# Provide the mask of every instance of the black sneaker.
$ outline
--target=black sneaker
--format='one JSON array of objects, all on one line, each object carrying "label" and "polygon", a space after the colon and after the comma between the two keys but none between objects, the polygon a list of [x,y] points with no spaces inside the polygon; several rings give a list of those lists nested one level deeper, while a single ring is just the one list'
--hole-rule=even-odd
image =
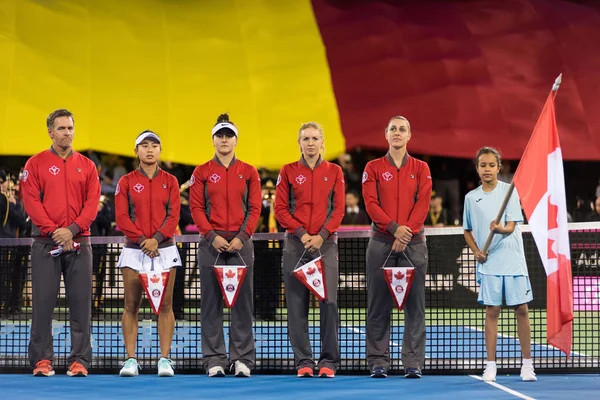
[{"label": "black sneaker", "polygon": [[387,372],[385,368],[381,367],[377,367],[372,370],[371,375],[372,378],[386,378],[387,376]]},{"label": "black sneaker", "polygon": [[415,368],[407,368],[405,372],[405,378],[407,378],[416,379],[421,378],[421,372],[419,369]]}]

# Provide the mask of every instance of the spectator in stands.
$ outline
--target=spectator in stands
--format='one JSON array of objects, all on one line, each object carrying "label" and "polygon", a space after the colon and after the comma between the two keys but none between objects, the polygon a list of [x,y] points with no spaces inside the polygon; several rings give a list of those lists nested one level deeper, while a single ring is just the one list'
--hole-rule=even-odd
[{"label": "spectator in stands", "polygon": [[442,196],[438,195],[437,193],[433,192],[430,204],[429,212],[425,221],[425,225],[429,226],[441,227],[449,225],[448,216],[447,210],[443,206],[443,200]]},{"label": "spectator in stands", "polygon": [[[104,284],[106,273],[105,269],[107,258],[107,251],[108,247],[105,243],[92,245],[93,255],[93,277],[92,286],[93,290],[92,305],[92,313],[96,315],[103,312],[102,307],[102,300]],[[109,197],[101,195],[98,205],[98,213],[96,218],[90,227],[92,237],[109,236],[112,230],[112,224],[114,220],[114,213],[113,206]]]},{"label": "spectator in stands", "polygon": [[[273,260],[280,260],[282,250],[278,240],[262,240],[254,242],[255,250],[255,256],[254,287],[259,287],[261,291],[255,291],[255,297],[254,301],[256,318],[260,320],[269,321],[276,320],[276,315],[280,300],[281,278],[281,264]],[[261,212],[257,229],[257,232],[264,233],[274,233],[284,231],[280,224],[276,221],[274,209],[275,189],[275,180],[266,177],[262,179],[262,197]]]},{"label": "spectator in stands", "polygon": [[[201,340],[204,368],[210,377],[225,377],[225,368],[230,365],[235,377],[249,377],[255,362],[255,344],[252,330],[254,247],[251,237],[256,228],[260,214],[261,200],[260,180],[256,168],[236,158],[234,150],[238,139],[238,130],[226,114],[221,114],[212,130],[212,139],[216,152],[214,157],[194,170],[190,184],[190,206],[193,218],[202,236],[199,243],[198,256],[201,286]],[[247,267],[245,279],[238,288],[238,297],[231,311],[231,322],[229,326],[229,343],[230,361],[228,361],[223,333],[223,298],[219,283],[213,270],[213,265],[239,265],[244,263]]]},{"label": "spectator in stands", "polygon": [[315,364],[309,339],[308,324],[308,309],[310,292],[293,274],[294,268],[322,255],[327,293],[327,300],[319,302],[320,310],[320,324],[321,354],[318,361],[319,377],[333,378],[339,366],[340,356],[338,341],[338,321],[337,294],[339,274],[337,239],[337,232],[344,215],[345,203],[343,170],[338,166],[322,159],[321,153],[324,148],[323,129],[314,121],[302,125],[298,133],[298,142],[301,153],[300,160],[283,166],[276,184],[275,215],[280,224],[287,230],[283,254],[282,264],[288,313],[288,333],[294,354],[297,377],[313,377]]},{"label": "spectator in stands", "polygon": [[61,275],[63,276],[68,299],[71,336],[71,353],[68,359],[68,376],[87,376],[92,354],[90,335],[92,268],[92,252],[89,238],[91,225],[96,216],[100,193],[100,186],[96,167],[92,161],[80,153],[73,151],[74,121],[72,113],[65,109],[60,109],[51,113],[47,119],[48,136],[53,140],[50,149],[33,156],[26,163],[21,182],[25,209],[33,224],[32,233],[34,240],[31,250],[31,272],[33,292],[33,302],[29,358],[35,376],[54,376],[53,363],[52,316],[60,288]]},{"label": "spectator in stands", "polygon": [[449,211],[448,216],[450,224],[457,225],[460,223],[460,183],[459,179],[460,165],[459,160],[447,158],[447,159],[436,157],[433,161],[437,167],[433,169],[436,171],[435,179],[433,183],[435,192],[446,200],[446,207]]},{"label": "spectator in stands", "polygon": [[425,360],[426,329],[425,324],[425,285],[427,265],[427,249],[424,233],[424,223],[429,209],[432,187],[431,173],[428,164],[410,156],[407,151],[407,145],[411,138],[410,123],[404,116],[396,116],[389,121],[384,133],[389,145],[388,153],[383,157],[368,163],[363,174],[363,195],[367,212],[373,221],[373,233],[369,241],[366,253],[367,287],[368,300],[366,335],[368,367],[373,378],[386,378],[390,365],[389,351],[390,341],[390,317],[392,298],[381,267],[415,267],[413,283],[407,296],[404,309],[405,321],[402,349],[402,360],[406,378],[420,378]]},{"label": "spectator in stands", "polygon": [[600,221],[600,197],[597,197],[594,202],[593,209],[589,214],[587,220],[588,222]]},{"label": "spectator in stands", "polygon": [[[533,299],[524,252],[523,240],[518,224],[523,219],[518,195],[514,190],[500,222],[496,224],[495,220],[510,186],[508,183],[498,181],[498,176],[501,166],[500,156],[496,149],[484,147],[477,152],[476,160],[477,172],[482,182],[481,186],[470,192],[465,197],[463,222],[465,241],[475,256],[477,263],[477,282],[481,285],[478,302],[486,306],[485,335],[487,362],[483,377],[483,381],[495,381],[497,372],[496,361],[496,350],[498,331],[498,321],[504,297],[506,305],[514,308],[517,319],[517,330],[523,358],[521,377],[523,381],[536,381],[530,348],[531,337],[528,305]],[[490,231],[496,233],[488,249],[483,249]]]},{"label": "spectator in stands", "polygon": [[158,362],[158,376],[169,377],[175,374],[169,357],[175,323],[172,307],[174,285],[176,277],[176,268],[182,265],[174,237],[180,217],[180,203],[179,186],[175,177],[159,168],[159,162],[162,149],[160,137],[154,132],[147,130],[136,137],[135,144],[135,152],[139,161],[139,168],[122,177],[115,189],[115,210],[117,226],[124,233],[126,240],[118,264],[123,276],[125,304],[122,320],[122,330],[128,358],[120,371],[120,376],[130,377],[138,375],[139,367],[135,354],[138,335],[138,314],[144,292],[139,276],[139,272],[169,271],[169,279],[165,286],[158,318],[158,328],[161,356]]},{"label": "spectator in stands", "polygon": [[344,217],[341,223],[343,225],[370,225],[370,220],[365,210],[361,209],[359,206],[359,196],[354,190],[349,190],[346,194],[346,209]]},{"label": "spectator in stands", "polygon": [[[29,246],[16,246],[9,248],[6,252],[2,252],[2,256],[7,256],[0,266],[0,315],[11,316],[16,316],[22,313],[21,309],[23,293],[23,285],[26,277]],[[11,238],[28,237],[30,233],[30,227],[21,202],[18,198],[19,183],[11,176],[0,170],[0,237]],[[6,205],[3,211],[2,204]]]}]

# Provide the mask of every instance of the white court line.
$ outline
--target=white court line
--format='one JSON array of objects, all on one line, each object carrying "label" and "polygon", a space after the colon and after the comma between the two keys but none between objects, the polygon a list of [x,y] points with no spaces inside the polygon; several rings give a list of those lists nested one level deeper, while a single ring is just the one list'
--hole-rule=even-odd
[{"label": "white court line", "polygon": [[[539,346],[550,350],[554,350],[558,351],[562,354],[561,350],[551,345],[547,344],[542,344],[535,342],[531,341],[531,345]],[[516,341],[520,343],[518,337],[514,337],[509,335],[498,333],[498,337],[511,339]],[[464,326],[465,328],[477,331],[485,334],[485,330],[475,327],[469,326]],[[576,352],[571,350],[571,354],[576,356],[585,357],[593,357],[582,353]]]},{"label": "white court line", "polygon": [[483,381],[483,378],[479,376],[473,375],[469,375],[469,377],[482,381],[490,385],[506,392],[519,398],[526,400],[535,400],[535,398],[531,397],[509,388],[499,384],[495,382]]},{"label": "white court line", "polygon": [[[366,335],[366,331],[356,328],[352,326],[344,326],[344,328],[349,329],[356,333],[360,333],[361,334]],[[390,340],[390,344],[393,346],[398,347],[401,349],[402,347],[400,344]]]}]

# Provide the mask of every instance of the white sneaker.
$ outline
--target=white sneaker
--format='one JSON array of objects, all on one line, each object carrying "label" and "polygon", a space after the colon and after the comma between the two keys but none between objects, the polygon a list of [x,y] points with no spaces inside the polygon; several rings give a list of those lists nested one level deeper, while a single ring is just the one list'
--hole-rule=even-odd
[{"label": "white sneaker", "polygon": [[250,369],[242,362],[240,361],[235,361],[234,365],[233,366],[234,372],[236,377],[250,377],[251,373]]},{"label": "white sneaker", "polygon": [[537,379],[536,374],[535,374],[533,365],[522,365],[520,375],[523,381],[537,381]]},{"label": "white sneaker", "polygon": [[172,364],[173,364],[171,360],[164,357],[161,357],[158,362],[158,376],[161,377],[170,377],[174,376],[174,372]]},{"label": "white sneaker", "polygon": [[225,377],[225,373],[223,367],[219,366],[214,366],[208,370],[208,376],[211,377]]},{"label": "white sneaker", "polygon": [[484,382],[485,381],[492,382],[496,380],[497,370],[497,366],[495,365],[487,365],[484,371],[482,377]]},{"label": "white sneaker", "polygon": [[128,358],[123,364],[123,366],[119,374],[122,377],[133,377],[139,375],[139,365],[136,359],[134,358]]}]

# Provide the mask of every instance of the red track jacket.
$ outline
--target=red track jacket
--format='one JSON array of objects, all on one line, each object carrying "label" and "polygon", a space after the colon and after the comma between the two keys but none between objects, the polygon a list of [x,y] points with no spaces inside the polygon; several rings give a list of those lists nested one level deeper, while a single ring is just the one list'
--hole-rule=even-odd
[{"label": "red track jacket", "polygon": [[180,199],[179,186],[177,180],[174,176],[159,168],[153,177],[149,178],[142,169],[138,169],[125,175],[120,179],[115,192],[115,212],[117,225],[127,238],[129,247],[138,247],[146,238],[155,238],[159,244],[171,245],[179,221],[180,211]]},{"label": "red track jacket", "polygon": [[429,167],[425,162],[415,159],[406,153],[400,168],[396,167],[388,152],[384,157],[369,162],[366,166],[362,179],[363,185],[362,193],[365,203],[366,209],[374,224],[373,229],[375,234],[386,236],[391,240],[399,225],[407,225],[412,231],[413,235],[420,233],[429,210],[432,187],[432,181]]},{"label": "red track jacket", "polygon": [[38,237],[49,237],[58,228],[69,228],[75,236],[90,236],[89,229],[97,214],[100,192],[100,185],[97,171],[94,164],[91,160],[74,150],[66,159],[62,158],[51,148],[30,158],[25,165],[21,184],[25,209],[34,224],[31,236]]},{"label": "red track jacket", "polygon": [[250,238],[257,226],[261,209],[261,188],[260,179],[256,168],[239,160],[234,157],[228,168],[223,165],[216,156],[211,160],[195,168],[190,181],[190,207],[194,221],[202,235],[211,243],[218,234],[228,240],[238,237],[243,243]]},{"label": "red track jacket", "polygon": [[283,166],[277,181],[275,201],[275,215],[280,224],[290,232],[300,239],[306,233],[313,235],[318,234],[325,240],[338,230],[345,213],[345,192],[343,172],[339,166],[320,159],[312,170],[302,157],[300,160]]}]

